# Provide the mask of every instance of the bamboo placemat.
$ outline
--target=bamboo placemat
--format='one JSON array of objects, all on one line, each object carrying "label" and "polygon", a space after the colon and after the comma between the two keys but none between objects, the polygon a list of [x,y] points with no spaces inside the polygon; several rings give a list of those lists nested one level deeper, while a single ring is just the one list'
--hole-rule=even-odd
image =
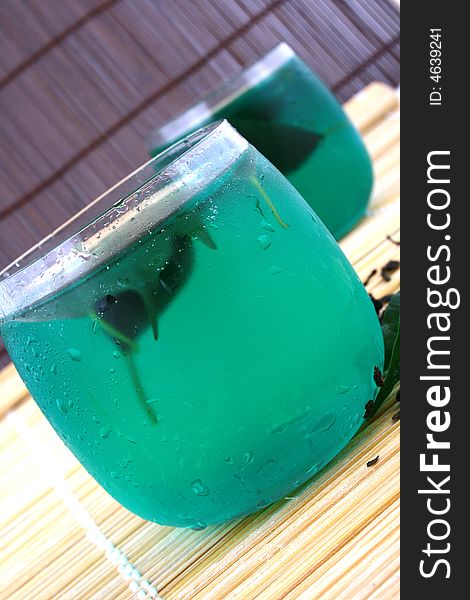
[{"label": "bamboo placemat", "polygon": [[[12,366],[0,373],[0,565],[0,599],[125,599],[129,598],[198,599],[342,599],[346,600],[399,598],[399,422],[391,419],[398,409],[394,397],[390,398],[383,409],[315,479],[276,504],[250,517],[200,531],[183,530],[147,523],[123,509],[95,483],[58,438],[27,393]],[[376,269],[366,288],[377,298],[399,289],[399,270],[386,282],[381,276],[381,267],[399,256],[399,137],[398,100],[394,91],[382,84],[372,84],[348,102],[345,108],[361,131],[374,161],[376,180],[371,213],[341,244],[363,281]],[[378,456],[378,462],[368,468],[365,463]]]}]

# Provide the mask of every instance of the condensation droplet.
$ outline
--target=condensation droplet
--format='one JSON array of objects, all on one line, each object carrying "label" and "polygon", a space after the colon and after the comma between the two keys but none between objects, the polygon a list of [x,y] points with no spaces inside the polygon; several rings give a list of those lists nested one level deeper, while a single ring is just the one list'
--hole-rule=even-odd
[{"label": "condensation droplet", "polygon": [[253,463],[254,459],[254,452],[250,451],[247,451],[243,456],[243,465],[244,467],[248,465]]},{"label": "condensation droplet", "polygon": [[208,496],[210,492],[207,486],[203,480],[201,479],[195,479],[191,484],[192,491],[193,491],[195,495],[202,496]]},{"label": "condensation droplet", "polygon": [[56,403],[58,408],[63,414],[67,414],[68,410],[68,403],[66,399],[67,398],[60,398],[56,400]]},{"label": "condensation droplet", "polygon": [[69,355],[74,362],[80,362],[82,359],[82,355],[80,351],[78,349],[74,348],[69,348],[67,352],[68,352]]},{"label": "condensation droplet", "polygon": [[321,418],[311,429],[312,432],[323,432],[327,431],[332,428],[336,421],[336,415],[332,413],[328,413]]},{"label": "condensation droplet", "polygon": [[262,471],[264,476],[264,471],[268,471],[269,472],[275,464],[275,460],[271,458],[262,464],[257,470],[257,474],[260,474]]},{"label": "condensation droplet", "polygon": [[194,525],[189,527],[193,530],[196,531],[200,531],[206,528],[207,527],[207,523],[199,521]]},{"label": "condensation droplet", "polygon": [[268,222],[267,222],[264,218],[261,223],[261,228],[271,232],[275,232],[275,228]]},{"label": "condensation droplet", "polygon": [[260,236],[257,239],[259,246],[264,250],[268,250],[271,245],[271,240],[269,236],[264,234]]},{"label": "condensation droplet", "polygon": [[107,439],[109,436],[112,430],[110,426],[109,425],[105,425],[100,428],[100,435],[103,439]]},{"label": "condensation droplet", "polygon": [[319,461],[310,467],[305,473],[309,475],[315,473],[320,469],[323,464],[323,461]]}]

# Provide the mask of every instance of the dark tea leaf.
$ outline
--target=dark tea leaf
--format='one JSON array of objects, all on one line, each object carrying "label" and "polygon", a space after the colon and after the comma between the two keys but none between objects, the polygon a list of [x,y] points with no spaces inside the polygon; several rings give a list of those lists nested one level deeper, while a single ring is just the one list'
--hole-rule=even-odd
[{"label": "dark tea leaf", "polygon": [[95,309],[98,319],[104,321],[109,327],[105,330],[117,341],[124,346],[124,350],[130,350],[129,346],[129,342],[133,341],[139,337],[148,326],[149,322],[145,303],[140,294],[133,290],[127,290],[117,295],[107,295],[98,301],[95,306]]},{"label": "dark tea leaf", "polygon": [[390,394],[395,386],[400,380],[400,329],[398,328],[397,336],[392,351],[389,367],[385,375],[384,383],[375,399],[374,404],[375,411],[380,407]]},{"label": "dark tea leaf", "polygon": [[134,358],[132,354],[126,355],[126,360],[130,376],[135,390],[141,406],[147,414],[152,424],[156,424],[158,421],[156,415],[153,410],[151,405],[148,403],[148,399],[146,395],[138,372],[135,365]]},{"label": "dark tea leaf", "polygon": [[265,116],[261,118],[257,115],[251,116],[238,115],[230,120],[233,125],[258,150],[283,173],[287,174],[297,169],[307,160],[324,138],[324,135],[301,128],[269,120]]},{"label": "dark tea leaf", "polygon": [[186,280],[192,268],[193,259],[192,238],[186,234],[179,234],[172,240],[172,252],[166,264],[159,272],[155,272],[154,281],[146,281],[141,290],[130,289],[116,294],[107,294],[95,303],[94,317],[96,321],[111,339],[120,345],[126,360],[130,376],[137,396],[151,423],[156,424],[158,420],[149,403],[139,374],[137,370],[133,354],[138,350],[137,339],[151,326],[157,341],[157,320],[165,308],[173,299],[177,291]]},{"label": "dark tea leaf", "polygon": [[377,387],[382,387],[384,383],[383,375],[379,368],[380,367],[374,366],[374,381]]},{"label": "dark tea leaf", "polygon": [[134,351],[137,347],[136,340],[145,332],[148,327],[152,327],[155,339],[157,339],[157,322],[158,318],[166,307],[173,299],[177,291],[187,279],[192,269],[193,257],[192,238],[186,234],[178,234],[172,242],[172,250],[166,264],[160,271],[155,271],[154,281],[145,281],[140,290],[132,289],[126,290],[117,294],[107,294],[96,302],[93,313],[98,322],[108,335],[121,345],[125,351]]},{"label": "dark tea leaf", "polygon": [[389,303],[382,317],[382,330],[384,341],[384,350],[385,354],[384,363],[384,371],[386,372],[388,369],[393,348],[400,324],[400,292],[398,292],[390,298]]},{"label": "dark tea leaf", "polygon": [[381,271],[381,275],[383,279],[387,282],[391,280],[391,274],[398,270],[400,266],[400,262],[396,260],[390,260],[387,264],[382,267]]},{"label": "dark tea leaf", "polygon": [[149,322],[152,327],[155,339],[158,339],[157,321],[166,308],[175,298],[179,290],[183,287],[191,273],[193,267],[194,253],[193,242],[189,234],[180,234],[174,237],[172,244],[172,253],[166,264],[157,275],[155,281],[155,286],[146,293],[145,300],[149,317]]},{"label": "dark tea leaf", "polygon": [[388,397],[397,383],[400,381],[400,291],[392,296],[386,309],[383,315],[382,324],[382,331],[384,339],[384,350],[385,354],[384,365],[384,373],[381,381],[382,385],[373,403],[367,412],[366,419],[370,418],[378,409]]}]

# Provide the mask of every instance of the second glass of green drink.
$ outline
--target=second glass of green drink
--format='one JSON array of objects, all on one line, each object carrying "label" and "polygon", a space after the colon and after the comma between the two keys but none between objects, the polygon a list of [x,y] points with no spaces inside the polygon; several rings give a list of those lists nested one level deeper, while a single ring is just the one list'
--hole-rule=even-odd
[{"label": "second glass of green drink", "polygon": [[198,528],[253,512],[281,498],[313,475],[343,448],[361,425],[365,404],[375,395],[374,366],[382,367],[383,341],[376,313],[361,281],[323,224],[281,173],[225,121],[198,132],[140,168],[0,276],[0,331],[11,357],[34,399],[67,446],[95,479],[125,507],[144,518],[163,524]]},{"label": "second glass of green drink", "polygon": [[365,214],[372,186],[372,167],[367,151],[360,136],[336,99],[323,83],[286,43],[281,43],[254,64],[214,91],[194,106],[153,132],[150,143],[152,153],[157,154],[182,137],[215,120],[226,118],[237,130],[284,174],[315,211],[337,240],[350,231]]}]

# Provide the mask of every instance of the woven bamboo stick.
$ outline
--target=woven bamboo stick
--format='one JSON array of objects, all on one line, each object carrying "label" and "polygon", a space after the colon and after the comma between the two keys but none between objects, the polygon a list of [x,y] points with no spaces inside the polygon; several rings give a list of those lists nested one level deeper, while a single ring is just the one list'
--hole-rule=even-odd
[{"label": "woven bamboo stick", "polygon": [[399,514],[399,501],[397,500],[383,511],[381,515],[363,529],[359,534],[349,541],[334,555],[326,559],[322,565],[302,580],[300,584],[286,595],[286,599],[297,598],[304,600],[314,597],[314,591],[327,590],[339,579],[339,572],[333,568],[340,561],[348,566],[348,570],[354,571],[355,565],[359,562],[366,561],[374,549],[382,546],[392,532],[396,531]]},{"label": "woven bamboo stick", "polygon": [[386,152],[395,147],[399,140],[400,132],[400,125],[398,111],[388,116],[369,131],[366,131],[363,137],[366,146],[373,160],[376,160]]},{"label": "woven bamboo stick", "polygon": [[364,90],[348,101],[344,108],[346,112],[355,125],[363,134],[381,119],[398,108],[399,102],[396,92],[388,86],[379,82],[371,84]]},{"label": "woven bamboo stick", "polygon": [[18,402],[22,400],[27,396],[27,392],[12,364],[10,364],[0,372],[0,418],[13,406]]}]

